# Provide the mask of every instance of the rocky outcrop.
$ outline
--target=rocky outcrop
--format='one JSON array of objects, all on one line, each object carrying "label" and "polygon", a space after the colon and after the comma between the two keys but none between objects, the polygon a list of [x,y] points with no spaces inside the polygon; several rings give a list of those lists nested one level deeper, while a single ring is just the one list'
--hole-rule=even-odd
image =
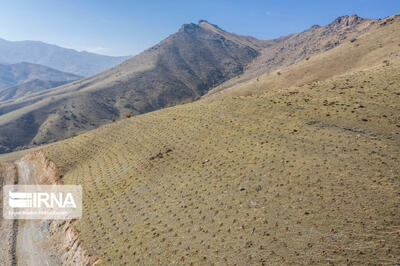
[{"label": "rocky outcrop", "polygon": [[49,230],[51,237],[51,246],[56,249],[60,256],[63,265],[95,265],[102,261],[95,256],[88,253],[86,250],[80,237],[80,233],[76,229],[74,225],[80,221],[76,220],[69,220],[67,221],[52,221],[49,225]]},{"label": "rocky outcrop", "polygon": [[36,165],[36,178],[38,178],[38,183],[43,185],[48,184],[62,184],[62,182],[58,174],[58,170],[56,165],[55,164],[55,163],[48,159],[43,151],[39,150],[38,151],[34,151],[26,155],[22,160],[28,160],[32,162]]},{"label": "rocky outcrop", "polygon": [[362,18],[354,14],[350,16],[342,16],[335,19],[335,20],[329,25],[333,27],[338,26],[345,26],[347,27],[356,25],[368,19]]}]

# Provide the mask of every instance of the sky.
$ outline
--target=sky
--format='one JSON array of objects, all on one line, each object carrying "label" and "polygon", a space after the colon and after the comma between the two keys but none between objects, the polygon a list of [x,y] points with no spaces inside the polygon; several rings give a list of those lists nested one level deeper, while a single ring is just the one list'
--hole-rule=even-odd
[{"label": "sky", "polygon": [[109,55],[134,55],[154,45],[179,29],[182,24],[189,23],[197,23],[202,18],[228,31],[253,36],[260,39],[272,39],[292,33],[303,31],[315,24],[325,25],[331,22],[338,16],[356,14],[362,17],[381,18],[400,13],[400,0],[337,0],[333,1],[323,0],[286,0],[243,1],[229,0],[204,0],[200,1],[162,0],[125,0],[0,0],[0,38],[13,41],[28,40],[36,40],[58,45],[64,47]]}]

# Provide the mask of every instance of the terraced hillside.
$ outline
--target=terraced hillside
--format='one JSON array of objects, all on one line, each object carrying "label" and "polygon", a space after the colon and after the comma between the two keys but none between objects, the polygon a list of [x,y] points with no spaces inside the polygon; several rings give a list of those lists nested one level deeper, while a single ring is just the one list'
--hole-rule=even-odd
[{"label": "terraced hillside", "polygon": [[58,165],[60,177],[66,184],[82,184],[84,191],[84,216],[76,225],[81,234],[82,243],[91,253],[100,257],[103,264],[131,265],[136,264],[236,264],[240,265],[261,264],[382,264],[393,265],[400,262],[400,214],[398,206],[400,186],[400,61],[396,59],[374,67],[321,82],[314,82],[280,91],[272,90],[258,96],[214,98],[169,108],[117,122],[44,148],[48,157]]}]

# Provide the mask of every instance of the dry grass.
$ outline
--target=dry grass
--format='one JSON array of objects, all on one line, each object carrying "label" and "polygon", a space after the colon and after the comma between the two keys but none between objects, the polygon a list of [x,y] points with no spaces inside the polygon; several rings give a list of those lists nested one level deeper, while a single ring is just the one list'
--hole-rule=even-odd
[{"label": "dry grass", "polygon": [[[369,30],[358,36],[356,42],[350,36],[342,44],[326,52],[314,55],[292,65],[287,66],[270,73],[271,68],[263,66],[257,59],[254,63],[258,72],[265,72],[257,77],[246,81],[247,76],[251,77],[255,67],[252,67],[237,80],[233,79],[226,82],[229,86],[223,84],[209,91],[205,97],[216,96],[237,96],[263,93],[267,90],[280,90],[288,88],[292,86],[301,86],[310,82],[323,80],[351,72],[362,70],[384,62],[400,58],[400,35],[396,33],[400,31],[400,15],[386,18],[385,21],[375,21],[369,28]],[[386,20],[387,24],[383,24]]]},{"label": "dry grass", "polygon": [[59,167],[65,183],[84,185],[84,215],[78,226],[84,244],[90,252],[101,257],[104,264],[174,264],[269,264],[394,264],[399,262],[400,222],[399,202],[400,142],[400,63],[392,60],[388,67],[382,64],[370,70],[355,73],[324,82],[316,82],[283,91],[270,91],[258,96],[211,99],[165,109],[117,122],[46,148],[46,153]]}]

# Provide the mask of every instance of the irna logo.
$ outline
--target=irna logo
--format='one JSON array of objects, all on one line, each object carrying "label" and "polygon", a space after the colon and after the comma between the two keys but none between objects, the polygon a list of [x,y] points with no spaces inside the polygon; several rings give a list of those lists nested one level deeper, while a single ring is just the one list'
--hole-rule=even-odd
[{"label": "irna logo", "polygon": [[80,219],[82,215],[82,190],[81,186],[67,185],[6,185],[3,189],[3,217],[6,219]]},{"label": "irna logo", "polygon": [[9,191],[9,206],[13,208],[56,208],[54,207],[61,208],[76,208],[76,204],[72,195],[72,193],[61,193],[63,192],[55,193],[52,192],[48,193],[41,192],[35,193],[13,192]]}]

